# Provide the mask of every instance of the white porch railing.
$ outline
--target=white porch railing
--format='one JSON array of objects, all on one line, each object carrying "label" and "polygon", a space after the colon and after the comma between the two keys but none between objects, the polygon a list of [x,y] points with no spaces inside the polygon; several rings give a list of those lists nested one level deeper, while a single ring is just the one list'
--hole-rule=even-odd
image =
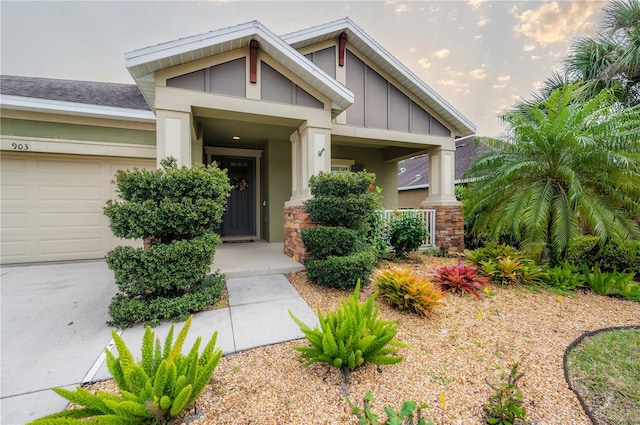
[{"label": "white porch railing", "polygon": [[435,236],[436,210],[432,209],[400,209],[398,210],[379,210],[379,213],[383,215],[385,225],[389,225],[395,216],[396,211],[400,211],[403,214],[409,214],[418,216],[423,221],[427,231],[427,236],[423,241],[421,248],[435,247]]}]

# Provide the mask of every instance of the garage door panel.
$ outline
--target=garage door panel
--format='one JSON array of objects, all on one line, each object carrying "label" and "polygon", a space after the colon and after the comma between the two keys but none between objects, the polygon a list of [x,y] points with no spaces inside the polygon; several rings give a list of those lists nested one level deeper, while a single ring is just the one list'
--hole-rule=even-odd
[{"label": "garage door panel", "polygon": [[37,163],[38,174],[67,175],[72,174],[85,176],[86,177],[96,176],[97,177],[101,175],[104,165],[104,161],[100,161],[89,159],[85,161],[69,160],[61,160],[57,159],[53,160],[47,159],[40,159]]},{"label": "garage door panel", "polygon": [[[3,203],[7,202],[18,201],[26,201],[28,193],[28,185],[24,184],[16,185],[4,185],[3,183],[2,188],[1,196],[0,198]],[[2,177],[5,178],[4,172]]]},{"label": "garage door panel", "polygon": [[60,230],[69,229],[84,229],[101,230],[104,224],[102,219],[103,215],[96,213],[70,213],[47,213],[39,214],[39,227],[41,230],[50,229]]},{"label": "garage door panel", "polygon": [[102,235],[72,238],[40,239],[38,246],[39,255],[44,257],[49,256],[67,256],[71,258],[75,258],[86,255],[90,255],[94,258],[99,258],[104,256],[104,243]]},{"label": "garage door panel", "polygon": [[113,236],[109,227],[109,221],[102,213],[107,200],[116,198],[115,186],[111,183],[118,169],[155,168],[155,161],[146,159],[131,159],[28,153],[4,152],[0,158],[1,164],[0,168],[2,189],[0,245],[1,263],[11,263],[103,258],[109,250],[118,245],[142,246],[141,241],[124,241]]},{"label": "garage door panel", "polygon": [[3,158],[2,165],[3,170],[3,174],[6,173],[23,173],[26,171],[27,163],[26,159],[22,158],[14,157],[8,158]]}]

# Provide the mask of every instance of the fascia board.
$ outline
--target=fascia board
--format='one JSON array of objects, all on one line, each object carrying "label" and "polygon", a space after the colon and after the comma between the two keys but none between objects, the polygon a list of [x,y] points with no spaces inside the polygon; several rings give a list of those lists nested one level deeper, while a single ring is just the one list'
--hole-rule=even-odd
[{"label": "fascia board", "polygon": [[61,114],[112,119],[117,119],[144,122],[156,122],[155,114],[151,111],[86,104],[81,103],[69,102],[9,95],[0,95],[0,107],[7,109],[24,111]]}]

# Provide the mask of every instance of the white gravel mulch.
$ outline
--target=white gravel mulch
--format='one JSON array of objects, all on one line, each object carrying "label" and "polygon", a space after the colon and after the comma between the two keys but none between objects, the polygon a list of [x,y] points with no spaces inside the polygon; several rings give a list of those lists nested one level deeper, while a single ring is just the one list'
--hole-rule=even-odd
[{"label": "white gravel mulch", "polygon": [[[371,408],[382,417],[384,404],[399,409],[404,401],[412,400],[430,405],[424,414],[438,425],[484,424],[482,408],[492,393],[485,379],[492,383],[501,382],[516,361],[524,376],[518,383],[523,393],[528,425],[590,425],[590,421],[565,381],[562,362],[565,348],[584,332],[606,327],[636,325],[640,324],[640,303],[599,296],[589,293],[579,293],[574,297],[562,297],[542,291],[535,293],[523,287],[501,287],[489,285],[495,295],[476,298],[469,296],[450,295],[445,298],[446,306],[428,318],[397,310],[379,299],[381,317],[399,323],[397,338],[409,346],[398,351],[405,357],[401,363],[387,366],[365,365],[353,371],[348,387],[351,400],[360,405],[365,392],[371,391],[376,399]],[[308,344],[305,339],[251,350],[223,358],[197,404],[180,423],[204,424],[358,424],[341,394],[341,371],[320,363],[305,368],[292,346]],[[334,309],[352,291],[324,288],[307,282],[305,272],[287,275],[293,285],[314,310]],[[430,270],[443,264],[455,264],[457,260],[413,255],[408,264],[418,274],[427,275]],[[361,300],[373,292],[372,285],[363,288]],[[104,387],[106,383],[93,384]]]}]

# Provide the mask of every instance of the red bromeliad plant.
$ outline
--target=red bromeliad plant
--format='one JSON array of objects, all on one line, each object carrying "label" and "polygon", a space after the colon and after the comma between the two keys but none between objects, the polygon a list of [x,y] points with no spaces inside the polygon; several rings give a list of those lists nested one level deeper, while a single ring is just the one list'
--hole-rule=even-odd
[{"label": "red bromeliad plant", "polygon": [[446,266],[436,269],[433,281],[441,286],[443,290],[448,290],[452,292],[458,292],[462,293],[466,291],[479,298],[480,296],[476,289],[481,289],[489,282],[488,278],[477,276],[478,267],[464,265],[460,259],[456,266]]}]

